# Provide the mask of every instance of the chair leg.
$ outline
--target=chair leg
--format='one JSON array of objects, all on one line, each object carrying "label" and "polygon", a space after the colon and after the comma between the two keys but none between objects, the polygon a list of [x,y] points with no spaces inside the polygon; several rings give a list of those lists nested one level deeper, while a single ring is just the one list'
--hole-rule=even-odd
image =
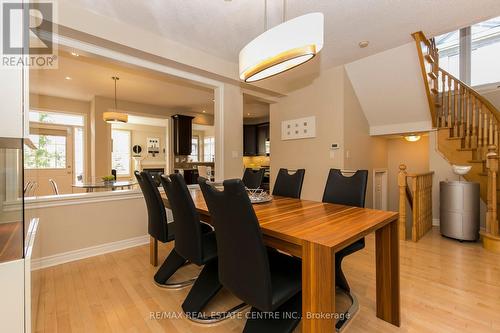
[{"label": "chair leg", "polygon": [[358,311],[359,309],[359,303],[357,298],[353,293],[344,291],[345,290],[340,289],[340,291],[346,294],[351,300],[351,305],[347,311],[341,314],[335,326],[336,332],[342,332],[343,330]]},{"label": "chair leg", "polygon": [[218,260],[213,260],[205,265],[182,305],[182,308],[188,319],[195,322],[205,324],[209,324],[221,321],[231,317],[235,313],[246,307],[245,303],[239,305],[225,312],[221,312],[210,316],[204,316],[203,309],[218,292],[222,287],[218,278]]},{"label": "chair leg", "polygon": [[190,279],[185,281],[172,283],[167,283],[168,279],[181,267],[186,263],[186,259],[182,257],[173,249],[170,253],[157,272],[154,277],[155,284],[163,288],[176,289],[185,287],[191,284],[195,281],[195,278]]},{"label": "chair leg", "polygon": [[155,267],[158,266],[158,240],[155,238],[151,236],[150,239],[150,264]]},{"label": "chair leg", "polygon": [[340,258],[335,261],[335,274],[336,285],[343,290],[348,293],[350,293],[350,287],[344,274],[342,270],[342,259],[344,258]]}]

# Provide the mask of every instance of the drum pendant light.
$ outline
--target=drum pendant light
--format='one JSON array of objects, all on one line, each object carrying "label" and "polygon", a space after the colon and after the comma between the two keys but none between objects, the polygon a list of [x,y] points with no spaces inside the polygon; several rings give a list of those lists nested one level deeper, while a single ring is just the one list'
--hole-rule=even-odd
[{"label": "drum pendant light", "polygon": [[[246,45],[239,53],[239,72],[241,80],[247,82],[253,82],[273,76],[286,71],[302,64],[313,58],[317,54],[321,51],[324,41],[324,15],[320,12],[303,15],[287,21],[266,31]],[[265,19],[267,23],[267,13]]]},{"label": "drum pendant light", "polygon": [[108,123],[127,123],[128,121],[128,115],[123,113],[118,112],[117,103],[117,82],[119,79],[119,77],[113,76],[112,78],[114,81],[114,100],[115,108],[110,111],[106,112],[103,113],[103,120]]}]

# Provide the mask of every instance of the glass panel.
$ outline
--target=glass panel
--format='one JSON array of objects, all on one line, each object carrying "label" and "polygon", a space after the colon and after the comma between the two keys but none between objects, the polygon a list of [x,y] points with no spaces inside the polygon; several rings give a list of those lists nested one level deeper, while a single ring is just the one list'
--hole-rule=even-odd
[{"label": "glass panel", "polygon": [[24,232],[23,221],[23,202],[22,139],[8,139],[0,138],[0,263],[19,259],[23,258],[23,236]]},{"label": "glass panel", "polygon": [[477,85],[500,82],[500,53],[500,17],[471,26],[472,37],[471,76],[472,85]]},{"label": "glass panel", "polygon": [[84,126],[84,116],[80,115],[69,114],[48,112],[36,111],[30,111],[29,114],[30,121],[33,122],[47,123],[74,126]]},{"label": "glass panel", "polygon": [[460,69],[459,56],[460,49],[459,42],[459,30],[448,33],[435,37],[437,47],[439,51],[439,66],[451,74],[458,78]]},{"label": "glass panel", "polygon": [[37,149],[26,148],[24,153],[25,163],[25,168],[30,169],[66,169],[66,137],[62,136],[31,134],[30,133],[30,138]]},{"label": "glass panel", "polygon": [[83,181],[84,167],[84,141],[83,128],[75,128],[74,143],[74,171],[75,181],[79,182]]},{"label": "glass panel", "polygon": [[116,170],[118,175],[125,176],[130,176],[131,149],[131,134],[129,131],[121,130],[117,130],[113,129],[112,132],[113,147],[112,158],[112,168]]},{"label": "glass panel", "polygon": [[197,136],[193,136],[192,139],[192,144],[191,155],[189,156],[191,161],[194,162],[198,162],[199,156],[199,148],[198,150],[199,144],[199,137]]}]

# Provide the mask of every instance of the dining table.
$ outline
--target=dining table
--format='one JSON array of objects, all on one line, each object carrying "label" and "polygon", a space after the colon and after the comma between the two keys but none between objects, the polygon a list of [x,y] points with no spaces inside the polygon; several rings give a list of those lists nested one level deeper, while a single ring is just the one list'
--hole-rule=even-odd
[{"label": "dining table", "polygon": [[[253,206],[261,228],[265,245],[285,252],[302,259],[302,332],[306,333],[315,332],[322,333],[335,331],[335,321],[338,316],[335,311],[335,253],[350,244],[370,234],[375,232],[376,302],[376,316],[381,319],[396,326],[400,327],[400,279],[398,213],[394,212],[370,209],[284,197],[274,196],[270,202],[255,204]],[[189,190],[201,220],[208,223],[212,223],[209,211],[199,187],[193,187]],[[158,245],[156,240],[152,239],[150,256],[154,256],[154,247]],[[163,198],[166,208],[170,208],[168,200],[163,193]]]},{"label": "dining table", "polygon": [[127,189],[131,189],[134,185],[138,184],[136,180],[121,180],[108,182],[103,181],[97,182],[79,182],[72,184],[72,187],[75,188],[85,189],[87,193],[90,193],[100,189],[109,189],[113,190],[120,189],[122,190]]}]

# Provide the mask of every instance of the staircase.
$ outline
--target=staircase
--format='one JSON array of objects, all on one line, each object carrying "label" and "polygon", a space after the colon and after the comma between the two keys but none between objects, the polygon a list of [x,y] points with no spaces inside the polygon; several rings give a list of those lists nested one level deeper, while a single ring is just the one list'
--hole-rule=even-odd
[{"label": "staircase", "polygon": [[464,177],[468,180],[480,183],[481,198],[487,203],[486,227],[481,232],[484,248],[500,253],[500,242],[499,223],[497,217],[497,194],[498,148],[500,117],[500,112],[491,103],[472,88],[446,71],[439,67],[439,56],[434,39],[427,39],[421,31],[412,35],[415,39],[433,126],[438,130],[438,148],[451,164],[472,165],[472,170]]}]

